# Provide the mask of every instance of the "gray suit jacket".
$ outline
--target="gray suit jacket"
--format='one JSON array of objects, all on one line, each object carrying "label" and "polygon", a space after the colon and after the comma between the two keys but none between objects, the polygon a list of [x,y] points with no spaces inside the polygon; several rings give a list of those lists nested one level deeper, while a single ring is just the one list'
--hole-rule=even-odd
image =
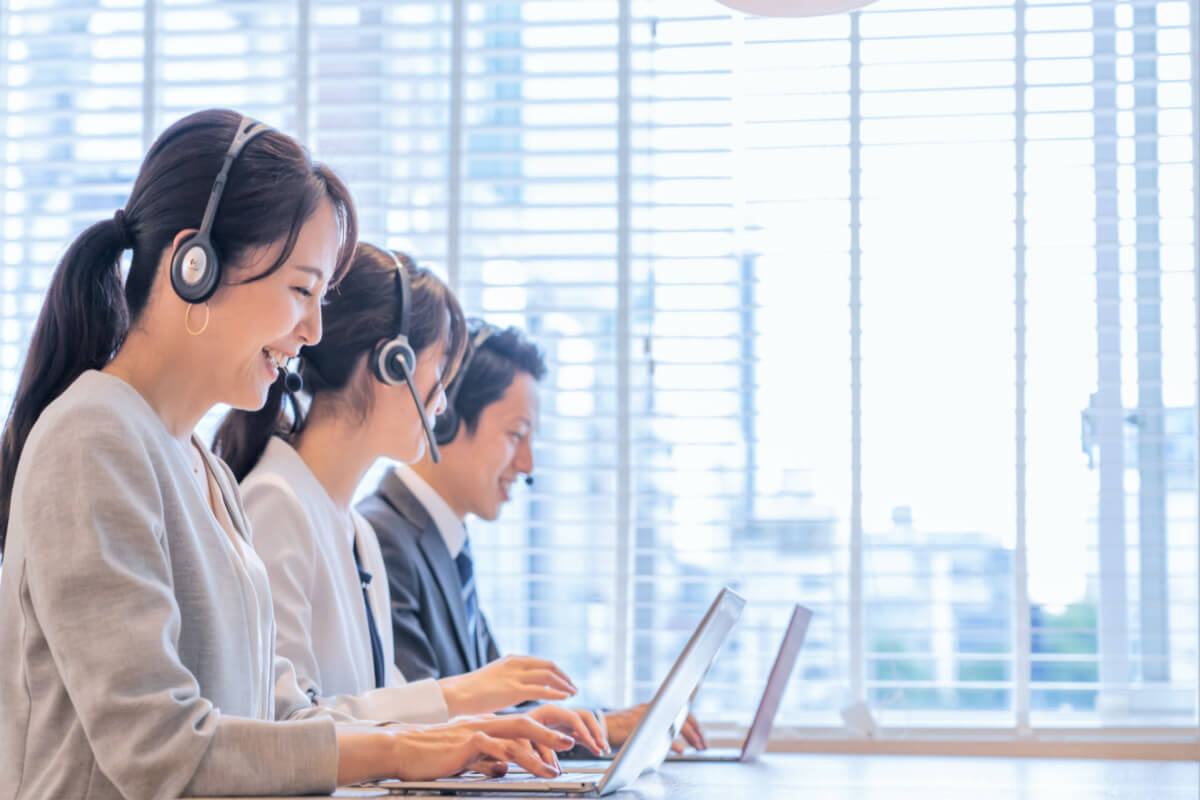
[{"label": "gray suit jacket", "polygon": [[[387,570],[391,597],[395,664],[409,681],[430,677],[440,678],[472,671],[499,658],[501,654],[481,608],[476,641],[471,641],[465,620],[466,615],[457,568],[434,521],[425,508],[393,470],[388,470],[375,493],[361,500],[357,508],[375,529]],[[587,759],[595,756],[580,744],[571,750],[558,755],[561,759]],[[538,705],[537,701],[526,701],[511,711],[526,711]]]},{"label": "gray suit jacket", "polygon": [[279,723],[318,712],[297,686],[288,661],[273,658],[274,625],[265,577],[256,581],[248,527],[231,472],[208,453],[230,521],[247,553],[243,560],[194,483],[189,458],[138,392],[116,377],[87,371],[42,413],[28,438],[17,469],[0,592],[0,800],[71,797],[98,800],[173,798],[183,795],[326,793],[335,787],[337,747],[334,722],[329,717]]},{"label": "gray suit jacket", "polygon": [[466,623],[466,615],[457,568],[433,519],[394,471],[388,470],[375,493],[361,500],[357,508],[375,529],[386,566],[390,590],[395,664],[408,681],[452,676],[472,671],[500,657],[497,645],[481,609],[476,640],[472,641]]}]

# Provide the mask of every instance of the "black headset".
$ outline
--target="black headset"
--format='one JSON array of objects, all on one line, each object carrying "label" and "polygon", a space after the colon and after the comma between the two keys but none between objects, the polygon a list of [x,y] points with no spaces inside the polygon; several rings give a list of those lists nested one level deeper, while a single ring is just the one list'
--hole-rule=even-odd
[{"label": "black headset", "polygon": [[170,269],[171,283],[178,296],[185,301],[192,304],[204,303],[213,295],[220,283],[221,266],[210,236],[215,217],[232,165],[247,144],[257,136],[270,130],[270,126],[247,117],[242,117],[214,182],[199,229],[184,240],[176,250]]},{"label": "black headset", "polygon": [[458,371],[447,392],[446,410],[436,419],[434,434],[439,445],[446,445],[453,441],[460,426],[460,419],[456,409],[456,398],[463,384],[473,358],[487,339],[499,330],[496,327],[480,320],[478,329],[471,339]]},{"label": "black headset", "polygon": [[440,452],[423,403],[420,398],[413,377],[417,360],[407,336],[411,302],[410,298],[411,292],[405,267],[392,251],[384,250],[396,264],[395,289],[399,311],[398,332],[393,338],[377,343],[370,355],[370,365],[375,378],[387,386],[407,385],[417,408],[430,450],[430,454],[434,463],[440,463]]},{"label": "black headset", "polygon": [[[446,410],[438,416],[434,429],[434,434],[439,445],[448,445],[454,440],[460,427],[461,421],[456,409],[457,397],[465,380],[472,361],[483,345],[491,336],[500,332],[499,328],[482,320],[474,320],[474,324],[478,326],[468,345],[459,369],[447,392]],[[525,475],[524,479],[525,485],[532,486],[534,481],[533,475]]]}]

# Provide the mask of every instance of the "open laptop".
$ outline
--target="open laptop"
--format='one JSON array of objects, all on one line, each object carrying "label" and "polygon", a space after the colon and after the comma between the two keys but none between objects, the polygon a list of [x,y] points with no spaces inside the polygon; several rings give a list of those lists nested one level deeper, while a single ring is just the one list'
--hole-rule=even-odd
[{"label": "open laptop", "polygon": [[541,779],[522,772],[495,778],[473,774],[430,781],[380,780],[369,785],[395,792],[452,793],[503,792],[539,792],[590,795],[607,795],[627,786],[642,774],[659,766],[663,761],[687,717],[690,699],[742,611],[746,600],[727,587],[721,590],[662,683],[633,731],[604,774],[565,772],[556,778]]},{"label": "open laptop", "polygon": [[[688,761],[697,762],[751,762],[757,760],[766,749],[773,723],[790,677],[805,639],[812,613],[807,607],[796,604],[793,609],[759,704],[741,747],[709,748],[703,751],[692,751],[681,754],[670,753],[665,760],[669,762]],[[614,756],[590,756],[580,762],[565,762],[574,771],[599,772],[604,770],[603,762],[609,760]]]},{"label": "open laptop", "polygon": [[805,639],[812,613],[810,609],[798,604],[793,607],[792,613],[775,660],[767,680],[760,702],[741,748],[709,748],[703,751],[668,755],[666,761],[737,762],[751,762],[757,760],[765,751],[771,730],[785,690]]}]

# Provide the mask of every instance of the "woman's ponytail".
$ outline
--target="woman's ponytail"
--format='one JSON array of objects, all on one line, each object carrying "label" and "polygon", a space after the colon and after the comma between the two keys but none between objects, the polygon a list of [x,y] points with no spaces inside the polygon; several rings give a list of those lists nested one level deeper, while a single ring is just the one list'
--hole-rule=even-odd
[{"label": "woman's ponytail", "polygon": [[[180,232],[198,227],[206,212],[214,181],[245,118],[233,109],[209,109],[188,115],[168,127],[149,148],[124,208],[110,220],[89,227],[70,247],[54,274],[33,337],[0,446],[0,551],[7,536],[15,475],[24,444],[39,415],[84,371],[106,367],[148,305],[162,261]],[[283,246],[272,265],[252,276],[239,275],[238,283],[258,280],[274,272],[290,257],[302,226],[327,198],[333,204],[340,231],[335,280],[349,267],[357,237],[357,218],[348,188],[326,167],[315,162],[298,142],[273,129],[254,138],[231,167],[217,214],[211,223],[211,238],[227,270],[245,262],[247,255],[278,243]],[[282,386],[259,416],[277,418],[282,402]],[[121,253],[132,249],[128,273],[122,282]]]},{"label": "woman's ponytail", "polygon": [[35,328],[0,445],[0,554],[5,544],[17,465],[28,435],[42,411],[85,371],[106,366],[128,332],[130,315],[121,274],[121,253],[131,245],[131,236],[122,211],[113,218],[90,226],[74,241],[55,270]]}]

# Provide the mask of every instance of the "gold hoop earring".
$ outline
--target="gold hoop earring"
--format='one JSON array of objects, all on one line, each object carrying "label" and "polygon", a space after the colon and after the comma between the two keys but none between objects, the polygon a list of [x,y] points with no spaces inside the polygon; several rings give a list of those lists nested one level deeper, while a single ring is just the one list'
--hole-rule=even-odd
[{"label": "gold hoop earring", "polygon": [[199,330],[193,330],[190,325],[190,313],[196,304],[188,304],[185,311],[185,329],[191,336],[199,336],[206,330],[209,324],[210,316],[210,311],[207,301],[203,305],[205,312],[205,316],[203,324]]}]

